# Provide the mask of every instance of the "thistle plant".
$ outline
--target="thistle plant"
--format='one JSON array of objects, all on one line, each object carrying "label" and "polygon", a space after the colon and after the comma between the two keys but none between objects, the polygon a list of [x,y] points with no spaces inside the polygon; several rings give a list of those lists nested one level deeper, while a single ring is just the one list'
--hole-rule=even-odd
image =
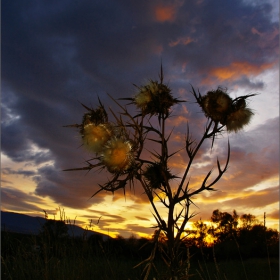
[{"label": "thistle plant", "polygon": [[[154,236],[156,246],[161,245],[161,255],[168,268],[168,279],[189,279],[189,260],[184,242],[187,237],[186,225],[194,215],[190,210],[194,196],[204,191],[215,191],[214,186],[222,177],[227,170],[230,158],[230,146],[228,141],[226,160],[223,167],[217,159],[217,174],[213,175],[212,170],[207,173],[197,188],[190,188],[190,171],[195,158],[205,141],[210,140],[209,149],[212,149],[216,136],[228,132],[237,132],[250,122],[253,113],[251,109],[247,107],[247,99],[254,96],[255,94],[240,96],[234,99],[230,97],[226,90],[220,87],[216,90],[210,91],[203,95],[192,87],[191,93],[207,118],[204,131],[200,139],[193,140],[188,125],[185,129],[186,137],[182,144],[182,150],[172,153],[169,150],[173,131],[167,131],[167,120],[172,116],[172,106],[186,101],[173,97],[172,91],[164,82],[162,66],[158,81],[150,80],[146,86],[136,86],[137,90],[136,96],[117,99],[111,98],[117,104],[121,111],[118,115],[109,108],[109,112],[114,120],[109,123],[107,111],[99,99],[99,105],[95,110],[82,104],[87,111],[82,118],[82,123],[67,126],[78,128],[83,144],[94,157],[86,162],[86,166],[79,168],[66,169],[66,171],[81,170],[103,169],[111,174],[110,179],[99,187],[92,197],[103,191],[114,193],[118,190],[123,190],[125,196],[126,188],[141,187],[151,205],[156,223],[156,232]],[[184,159],[185,163],[184,172],[180,177],[172,172],[171,159],[177,153],[182,153],[186,155]],[[146,261],[144,280],[148,278],[149,272],[153,264],[154,250]],[[156,148],[150,152],[147,146],[151,141]],[[165,239],[164,246],[158,241],[163,235]],[[128,109],[134,105],[133,115]],[[123,106],[121,102],[127,102]],[[149,155],[145,154],[148,149]]]}]

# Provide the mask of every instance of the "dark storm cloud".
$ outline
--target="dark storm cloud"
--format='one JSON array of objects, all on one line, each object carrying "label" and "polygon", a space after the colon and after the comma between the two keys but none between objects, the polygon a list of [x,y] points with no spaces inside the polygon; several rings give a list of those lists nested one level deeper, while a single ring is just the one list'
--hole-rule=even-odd
[{"label": "dark storm cloud", "polygon": [[60,205],[60,204],[76,209],[84,209],[94,204],[97,204],[103,201],[104,198],[102,194],[97,197],[91,198],[91,197],[96,191],[98,186],[96,182],[99,179],[101,183],[102,181],[99,176],[92,174],[86,177],[84,173],[76,174],[78,173],[70,173],[69,172],[67,176],[63,171],[59,170],[54,166],[46,166],[39,169],[38,172],[39,176],[36,177],[36,181],[37,185],[35,193],[40,196],[45,197],[47,196],[51,198]]},{"label": "dark storm cloud", "polygon": [[130,232],[134,235],[136,233],[140,233],[145,234],[150,236],[155,232],[155,228],[153,227],[155,224],[154,222],[152,226],[148,228],[144,228],[143,226],[141,227],[140,225],[136,224],[127,224],[127,228],[126,229],[124,232],[125,233]]},{"label": "dark storm cloud", "polygon": [[[85,109],[78,103],[81,102],[88,106],[97,106],[97,95],[107,106],[116,107],[105,93],[109,93],[115,97],[131,96],[136,90],[131,83],[141,85],[150,78],[157,79],[162,58],[166,78],[176,96],[184,88],[183,95],[190,90],[189,82],[203,91],[209,86],[211,90],[224,81],[228,87],[237,85],[256,90],[264,87],[265,81],[251,81],[251,74],[257,75],[277,62],[278,40],[278,24],[270,20],[272,6],[268,4],[249,6],[239,0],[233,1],[204,1],[85,1],[13,1],[3,0],[2,8],[2,152],[16,162],[30,161],[39,169],[34,180],[37,184],[36,195],[51,197],[56,202],[76,208],[85,208],[92,204],[100,202],[104,197],[100,194],[88,202],[88,198],[97,190],[102,174],[90,172],[86,177],[85,172],[67,173],[60,171],[67,168],[83,167],[86,160],[93,157],[81,148],[80,134],[74,129],[61,127],[65,124],[80,123]],[[203,114],[196,114],[199,110],[195,104],[189,102],[187,119],[192,119],[197,128],[203,129],[204,125]],[[176,110],[177,115],[187,112],[179,104]],[[52,160],[54,164],[43,167],[38,165]],[[229,70],[226,76],[221,75],[226,66]],[[198,130],[194,130],[194,136],[198,135]]]},{"label": "dark storm cloud", "polygon": [[254,82],[250,81],[250,80],[247,76],[243,77],[238,80],[233,82],[232,85],[233,86],[237,86],[247,88],[254,90],[259,90],[264,88],[264,82],[262,81],[258,81]]},{"label": "dark storm cloud", "polygon": [[192,207],[192,211],[193,211],[197,214],[194,220],[199,220],[200,218],[203,220],[209,220],[214,210],[218,209],[223,212],[233,213],[231,211],[236,210],[239,215],[247,214],[254,209],[252,214],[254,214],[254,210],[262,210],[267,211],[267,216],[270,219],[279,219],[279,212],[280,211],[276,210],[270,213],[273,209],[272,205],[279,201],[279,186],[268,188],[267,189],[258,191],[243,191],[242,194],[238,197],[231,199],[228,196],[225,203],[222,199],[220,202],[215,200],[207,199],[199,202],[199,207]]},{"label": "dark storm cloud", "polygon": [[[106,214],[102,216],[99,221],[98,226],[100,229],[104,230],[108,230],[109,226],[110,228],[110,230],[117,230],[120,224],[126,220],[125,218],[119,215],[114,215],[103,213]],[[114,225],[112,228],[112,224]]]},{"label": "dark storm cloud", "polygon": [[40,205],[43,201],[41,198],[27,194],[24,192],[18,189],[12,188],[7,187],[7,188],[2,186],[1,189],[1,206],[3,211],[11,209],[15,211],[38,212],[42,212],[41,208],[35,205],[35,204]]},{"label": "dark storm cloud", "polygon": [[5,175],[15,174],[18,175],[23,175],[25,177],[32,177],[38,173],[32,170],[14,170],[10,168],[2,168],[2,173]]},{"label": "dark storm cloud", "polygon": [[[3,13],[3,52],[7,55],[3,57],[4,80],[13,78],[13,86],[33,98],[39,97],[51,102],[52,97],[56,95],[55,101],[60,101],[67,94],[73,96],[73,88],[87,95],[93,90],[100,92],[110,91],[117,95],[114,89],[127,89],[124,83],[137,82],[128,78],[134,76],[131,71],[141,74],[140,79],[147,78],[158,69],[158,63],[151,68],[147,74],[143,77],[144,66],[151,57],[150,65],[159,60],[154,55],[154,46],[161,46],[163,59],[173,60],[180,69],[184,62],[188,63],[190,71],[199,70],[198,76],[214,67],[227,66],[236,61],[244,61],[258,65],[272,61],[276,58],[276,50],[278,45],[277,36],[268,42],[261,39],[261,34],[272,33],[277,26],[272,24],[269,17],[271,6],[267,4],[255,7],[245,6],[242,1],[228,2],[218,0],[214,6],[211,1],[203,1],[200,5],[195,1],[188,1],[177,10],[174,22],[158,22],[154,15],[157,5],[162,5],[161,1],[155,1],[145,5],[138,2],[132,4],[128,1],[114,1],[97,2],[83,1],[77,2],[67,1],[39,4],[30,1],[28,5],[21,2],[12,5],[5,1],[2,9]],[[191,42],[187,44],[185,40],[179,38],[191,37]],[[264,56],[263,53],[270,53],[270,57]],[[248,48],[251,52],[244,52],[244,48]]]},{"label": "dark storm cloud", "polygon": [[251,194],[247,196],[245,191],[241,197],[229,200],[228,199],[226,203],[227,207],[237,207],[258,208],[262,208],[266,206],[271,204],[276,203],[279,201],[279,186],[275,186],[277,187],[269,188],[252,193],[254,194],[249,193]]},{"label": "dark storm cloud", "polygon": [[36,164],[38,164],[51,160],[51,156],[49,151],[41,151],[43,150],[35,151],[32,147],[32,143],[26,136],[24,131],[16,123],[8,126],[2,126],[1,132],[2,136],[2,143],[1,147],[3,152],[14,161],[19,162],[32,161]]}]

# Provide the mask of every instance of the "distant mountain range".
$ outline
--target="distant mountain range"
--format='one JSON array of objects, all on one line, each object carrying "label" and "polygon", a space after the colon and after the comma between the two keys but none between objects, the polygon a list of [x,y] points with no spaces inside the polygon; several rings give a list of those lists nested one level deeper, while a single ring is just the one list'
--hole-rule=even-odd
[{"label": "distant mountain range", "polygon": [[[1,231],[16,232],[16,233],[31,234],[37,235],[46,221],[46,219],[41,217],[32,217],[27,215],[11,212],[7,212],[1,211]],[[78,237],[79,236],[83,236],[86,231],[87,236],[96,235],[101,235],[104,240],[111,238],[107,235],[95,232],[90,230],[86,230],[80,227],[75,225],[71,225],[67,224],[68,228],[68,232],[70,236]]]}]

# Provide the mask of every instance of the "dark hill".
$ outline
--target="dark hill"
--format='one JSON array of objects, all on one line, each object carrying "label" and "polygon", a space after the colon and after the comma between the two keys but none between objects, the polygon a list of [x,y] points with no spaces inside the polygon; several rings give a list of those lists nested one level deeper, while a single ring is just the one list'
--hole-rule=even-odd
[{"label": "dark hill", "polygon": [[[34,217],[23,214],[16,213],[12,212],[7,212],[1,211],[1,231],[5,231],[12,232],[27,234],[34,234],[34,235],[38,234],[40,230],[46,221],[46,219],[41,217]],[[68,232],[70,236],[83,236],[86,230],[78,226],[74,225],[67,224],[68,228]],[[103,234],[88,230],[87,231],[87,236],[96,235],[101,235],[103,238],[103,240],[109,238],[108,236]]]}]

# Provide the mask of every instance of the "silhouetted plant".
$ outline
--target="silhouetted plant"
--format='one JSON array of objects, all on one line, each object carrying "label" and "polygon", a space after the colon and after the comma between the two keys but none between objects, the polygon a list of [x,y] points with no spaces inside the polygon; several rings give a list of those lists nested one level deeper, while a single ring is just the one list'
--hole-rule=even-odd
[{"label": "silhouetted plant", "polygon": [[[136,86],[138,90],[136,96],[118,99],[130,102],[124,106],[111,97],[121,110],[120,114],[110,111],[115,121],[109,121],[108,113],[99,99],[99,108],[93,109],[81,104],[88,111],[83,116],[81,124],[67,125],[79,129],[83,144],[89,151],[94,154],[94,158],[88,160],[86,167],[67,169],[67,171],[80,170],[90,170],[96,168],[107,170],[111,174],[111,178],[96,191],[93,196],[102,191],[113,192],[122,189],[125,195],[127,186],[131,188],[137,183],[141,186],[148,199],[153,210],[153,214],[157,224],[157,230],[154,236],[154,245],[158,247],[161,243],[162,257],[168,268],[168,277],[174,279],[187,279],[188,275],[189,259],[183,259],[183,241],[187,236],[185,228],[188,222],[195,215],[190,213],[190,208],[194,196],[204,191],[214,191],[214,186],[221,178],[228,168],[230,156],[230,146],[228,141],[227,153],[224,166],[217,159],[217,174],[214,176],[211,169],[196,189],[189,187],[190,170],[205,140],[211,140],[211,149],[217,136],[226,132],[237,132],[248,124],[253,114],[251,109],[247,105],[247,99],[255,94],[242,96],[232,99],[226,91],[220,87],[216,90],[209,91],[203,96],[192,87],[192,94],[206,116],[205,130],[198,141],[193,139],[188,126],[186,128],[186,138],[182,142],[182,149],[171,154],[169,145],[173,131],[167,131],[166,121],[172,116],[172,106],[186,101],[173,97],[171,89],[164,82],[162,66],[158,81],[150,80],[148,84],[141,86]],[[185,169],[181,178],[173,173],[170,164],[171,158],[178,152],[185,153]],[[155,202],[156,198],[168,212],[166,217]],[[139,111],[133,116],[128,110],[128,106],[133,106]],[[148,143],[154,143],[157,147],[153,152],[148,149]],[[154,256],[154,250],[152,250],[151,255],[147,260],[147,264],[152,264]],[[143,279],[147,279],[150,269],[149,265],[147,269]],[[165,243],[157,242],[160,237],[165,237]],[[145,156],[144,150],[148,150],[150,154]]]},{"label": "silhouetted plant", "polygon": [[257,220],[255,216],[251,214],[244,214],[242,215],[241,215],[240,219],[242,224],[242,228],[245,229],[250,230],[252,227],[253,226],[257,223]]},{"label": "silhouetted plant", "polygon": [[209,229],[207,225],[200,220],[201,221],[198,221],[193,224],[194,230],[193,229],[194,234],[193,239],[195,241],[195,245],[198,247],[205,247],[207,246],[207,242],[206,239],[209,234],[208,233]]},{"label": "silhouetted plant", "polygon": [[218,209],[213,211],[213,213],[211,217],[211,221],[215,224],[216,224],[216,228],[214,232],[214,236],[217,240],[218,242],[222,242],[226,239],[231,238],[234,233],[236,236],[236,228],[237,230],[239,216],[237,214],[235,210],[233,211],[233,215],[230,214],[226,212],[220,212]]},{"label": "silhouetted plant", "polygon": [[44,224],[41,229],[39,235],[40,245],[42,252],[44,258],[49,258],[53,256],[60,257],[65,252],[67,245],[67,241],[69,237],[68,232],[68,228],[64,221],[58,220],[48,219]]}]

